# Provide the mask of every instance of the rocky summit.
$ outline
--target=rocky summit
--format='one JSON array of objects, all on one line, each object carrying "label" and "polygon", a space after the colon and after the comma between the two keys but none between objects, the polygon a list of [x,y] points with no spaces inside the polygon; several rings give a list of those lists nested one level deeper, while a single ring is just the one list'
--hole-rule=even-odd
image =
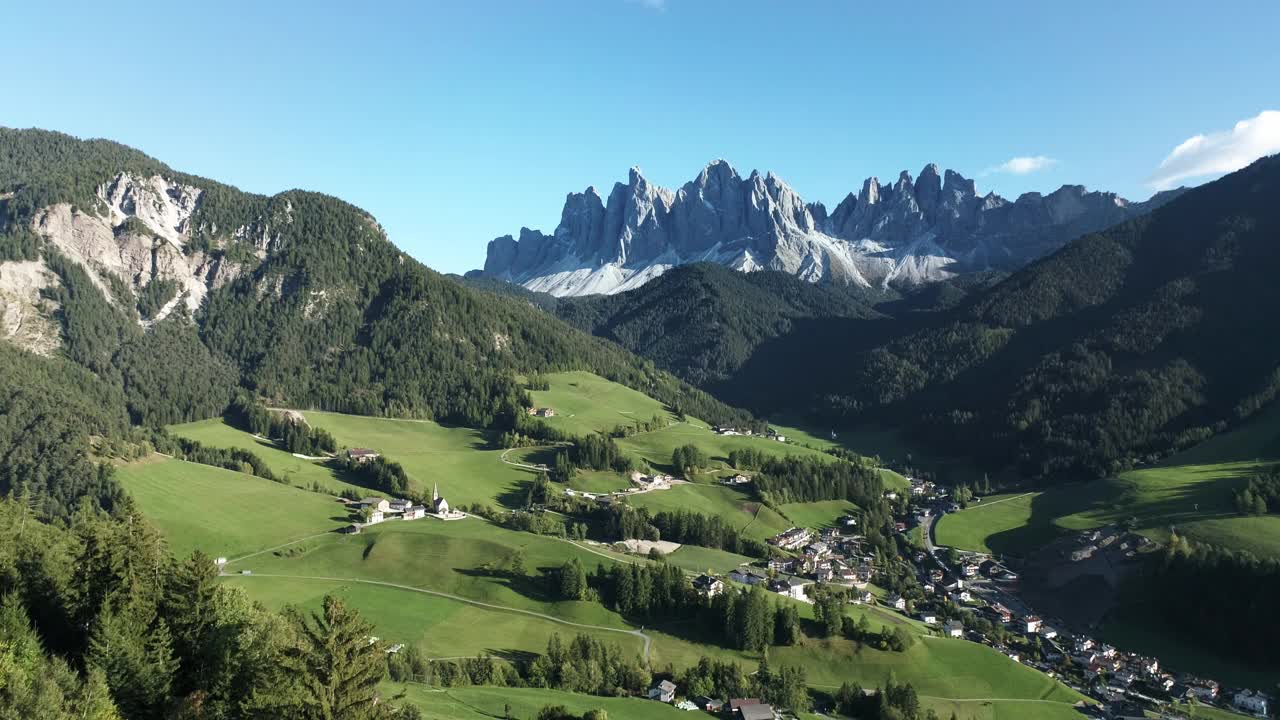
[{"label": "rocky summit", "polygon": [[1055,250],[1073,238],[1146,212],[1175,197],[1178,191],[1163,192],[1144,202],[1132,203],[1110,192],[1090,192],[1080,185],[1065,185],[1051,194],[1027,193],[1011,202],[993,193],[979,195],[974,181],[948,169],[942,174],[936,165],[927,165],[914,180],[905,170],[892,185],[868,177],[857,194],[850,193],[830,212],[820,203],[807,203],[778,176],[754,171],[744,179],[729,163],[716,159],[676,192],[649,183],[638,168],[631,168],[627,183],[616,183],[606,201],[594,187],[567,196],[559,224],[552,235],[522,227],[518,239],[509,235],[490,241],[482,274],[560,296],[611,294],[637,287],[674,266],[695,262],[715,262],[741,271],[780,270],[812,282],[831,282],[869,286],[909,286],[982,270],[1012,270]]}]

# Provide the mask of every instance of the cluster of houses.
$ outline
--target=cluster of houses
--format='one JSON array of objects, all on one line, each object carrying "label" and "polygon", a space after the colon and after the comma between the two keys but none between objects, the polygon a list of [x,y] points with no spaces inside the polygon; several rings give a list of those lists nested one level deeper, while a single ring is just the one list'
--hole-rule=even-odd
[{"label": "cluster of houses", "polygon": [[[728,579],[748,585],[761,585],[776,593],[804,601],[809,601],[807,588],[816,582],[841,586],[857,590],[852,597],[854,603],[872,603],[874,597],[866,589],[875,573],[873,556],[866,551],[865,540],[861,535],[845,535],[839,527],[825,529],[818,534],[804,528],[792,528],[771,538],[768,543],[795,555],[778,555],[768,560],[767,567],[741,566],[730,572]],[[695,589],[708,596],[721,591],[723,586],[709,576],[702,576],[694,581]],[[856,518],[846,517],[840,523],[846,527],[856,527]]]},{"label": "cluster of houses", "polygon": [[[1018,616],[998,600],[1001,589],[1018,580],[1018,575],[1000,562],[981,555],[967,555],[953,568],[921,571],[921,584],[927,595],[944,594],[957,604],[980,604],[978,612],[1023,638],[1015,644],[1024,648],[1039,647],[1039,659],[1028,658],[1015,647],[1004,646],[953,621],[942,625],[943,636],[969,639],[989,645],[1016,661],[1068,682],[1079,681],[1078,689],[1103,702],[1107,717],[1144,717],[1143,708],[1162,708],[1171,700],[1193,700],[1205,704],[1228,704],[1242,712],[1266,718],[1271,706],[1266,694],[1240,689],[1226,701],[1217,682],[1163,671],[1156,658],[1122,651],[1082,634],[1062,633],[1031,612]],[[1066,542],[1059,555],[1076,563],[1102,552],[1118,553],[1128,558],[1152,544],[1149,539],[1113,526],[1080,533]],[[985,578],[995,582],[996,595],[980,602],[965,589],[965,582],[979,581]],[[891,596],[885,602],[903,612],[906,608],[905,600]],[[927,610],[919,614],[921,621],[936,625],[938,616]]]},{"label": "cluster of houses", "polygon": [[546,418],[554,417],[555,413],[554,409],[547,407],[538,408],[532,407],[527,409],[527,415],[532,416]]},{"label": "cluster of houses", "polygon": [[1123,554],[1125,558],[1134,558],[1138,551],[1151,545],[1152,541],[1147,537],[1127,532],[1115,526],[1081,532],[1071,540],[1072,546],[1064,552],[1073,563],[1086,560],[1107,549],[1113,549]]},{"label": "cluster of houses", "polygon": [[665,490],[670,488],[675,480],[674,476],[663,474],[646,475],[639,472],[632,472],[630,479],[637,490],[643,491],[654,490]]},{"label": "cluster of houses", "polygon": [[735,698],[725,702],[721,700],[704,696],[691,697],[676,702],[678,686],[670,680],[665,679],[655,683],[647,693],[649,699],[674,705],[677,709],[689,711],[699,710],[732,720],[775,720],[781,716],[769,705],[756,698]]},{"label": "cluster of houses", "polygon": [[766,437],[779,442],[786,442],[786,436],[777,433],[771,428],[765,433],[757,433],[751,429],[741,429],[730,427],[725,427],[717,426],[712,428],[715,433],[722,436],[729,436]]},{"label": "cluster of houses", "polygon": [[808,529],[792,528],[769,539],[770,544],[799,554],[793,557],[775,557],[769,561],[769,569],[779,573],[801,575],[821,583],[840,585],[861,590],[865,588],[874,575],[874,556],[866,551],[865,538],[857,533],[844,534],[858,524],[854,516],[845,516],[838,521],[837,527],[827,528],[816,535]]},{"label": "cluster of houses", "polygon": [[719,481],[721,485],[736,486],[747,484],[751,482],[751,478],[741,473],[738,473],[733,475],[722,478]]},{"label": "cluster of houses", "polygon": [[446,499],[439,494],[438,483],[433,491],[433,499],[430,505],[418,505],[407,499],[388,499],[380,497],[368,497],[349,503],[349,507],[359,510],[368,510],[368,518],[360,523],[352,523],[343,530],[351,534],[359,533],[363,527],[394,519],[406,520],[417,520],[428,516],[444,520],[454,520],[466,517],[465,513],[451,509]]}]

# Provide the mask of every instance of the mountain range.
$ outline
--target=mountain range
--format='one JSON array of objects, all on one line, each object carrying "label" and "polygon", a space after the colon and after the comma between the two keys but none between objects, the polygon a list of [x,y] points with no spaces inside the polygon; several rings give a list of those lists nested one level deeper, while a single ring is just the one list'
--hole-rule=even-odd
[{"label": "mountain range", "polygon": [[1149,213],[1075,239],[1049,255],[1011,273],[966,275],[904,291],[816,285],[781,272],[738,273],[705,262],[678,268],[639,288],[614,295],[558,299],[548,310],[576,326],[605,337],[760,417],[796,417],[831,428],[891,430],[944,457],[962,457],[1005,478],[1074,479],[1105,476],[1162,457],[1246,420],[1280,395],[1280,350],[1273,313],[1280,297],[1280,156],[1274,156],[1187,192]]},{"label": "mountain range", "polygon": [[876,177],[866,179],[858,193],[850,193],[830,212],[822,203],[807,203],[778,176],[754,171],[745,179],[724,160],[715,160],[676,192],[651,184],[636,167],[630,170],[627,183],[615,183],[606,201],[594,187],[567,195],[559,224],[551,235],[522,227],[518,238],[507,235],[490,241],[482,275],[558,296],[610,294],[636,288],[674,266],[707,261],[742,271],[777,270],[807,281],[870,287],[906,287],[979,271],[1016,269],[1055,250],[1073,238],[1148,212],[1176,197],[1182,190],[1161,192],[1144,202],[1130,202],[1113,193],[1088,191],[1081,185],[1065,185],[1050,194],[1026,193],[1012,202],[993,193],[979,195],[973,180],[930,163],[914,179],[904,170],[894,183],[882,185]]},{"label": "mountain range", "polygon": [[[782,413],[842,428],[867,423],[902,431],[922,443],[1021,478],[1098,476],[1219,432],[1272,402],[1280,390],[1280,354],[1272,311],[1280,302],[1274,278],[1280,274],[1280,158],[1270,157],[1097,232],[1088,232],[1013,272],[969,273],[918,286],[815,283],[783,270],[739,273],[716,263],[690,264],[635,290],[611,296],[556,298],[484,276],[458,282],[427,269],[394,246],[371,215],[334,197],[294,190],[267,197],[182,173],[125,146],[46,132],[0,130],[0,390],[0,412],[18,419],[0,429],[0,447],[39,447],[62,454],[130,424],[161,425],[215,415],[241,390],[271,402],[366,414],[425,417],[496,429],[521,429],[521,374],[572,369],[595,371],[711,422],[745,422]],[[642,222],[623,212],[633,250],[659,234],[658,206],[670,221],[682,195],[648,191],[669,199],[647,207]],[[854,204],[825,218],[891,236],[906,215],[877,225]],[[911,198],[865,204],[915,208],[937,226],[950,202],[921,206],[918,180]],[[27,473],[38,461],[9,453],[0,464],[0,489]],[[818,208],[796,202],[787,217],[825,217]],[[82,407],[49,426],[53,399],[60,408]],[[733,178],[728,166],[712,165],[709,177]],[[778,180],[742,180],[781,192]],[[958,231],[950,231],[943,245],[961,248]],[[87,412],[87,402],[110,407],[101,413]],[[16,437],[40,427],[40,437]]]}]

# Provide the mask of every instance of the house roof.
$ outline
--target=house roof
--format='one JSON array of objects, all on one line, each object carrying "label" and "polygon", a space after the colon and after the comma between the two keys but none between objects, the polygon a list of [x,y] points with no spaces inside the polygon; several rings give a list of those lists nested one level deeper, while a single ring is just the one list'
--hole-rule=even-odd
[{"label": "house roof", "polygon": [[773,720],[774,716],[771,706],[764,704],[742,706],[739,710],[740,716],[743,720]]},{"label": "house roof", "polygon": [[762,704],[759,698],[735,698],[729,700],[729,705],[731,710],[737,710],[745,706]]},{"label": "house roof", "polygon": [[380,497],[368,497],[362,499],[359,503],[366,505],[375,505],[385,501],[385,499]]},{"label": "house roof", "polygon": [[378,454],[374,450],[367,448],[350,448],[347,453],[351,456],[363,456],[374,455]]},{"label": "house roof", "polygon": [[677,686],[669,680],[664,680],[659,682],[657,686],[660,689],[665,693],[673,693],[677,690]]}]

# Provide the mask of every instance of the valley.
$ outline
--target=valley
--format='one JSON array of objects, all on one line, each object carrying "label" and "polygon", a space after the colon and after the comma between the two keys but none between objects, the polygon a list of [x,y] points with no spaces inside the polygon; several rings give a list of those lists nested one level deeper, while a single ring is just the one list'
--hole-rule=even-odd
[{"label": "valley", "polygon": [[[344,488],[323,461],[301,460],[283,451],[261,453],[285,483],[170,459],[150,460],[120,466],[121,482],[179,553],[195,549],[229,558],[224,581],[273,609],[291,603],[315,609],[325,594],[337,594],[370,619],[384,642],[413,645],[432,658],[486,655],[512,662],[540,652],[553,633],[570,636],[581,631],[639,655],[647,644],[651,667],[692,665],[701,655],[752,663],[755,655],[699,640],[678,622],[657,623],[643,629],[594,601],[559,601],[537,576],[575,559],[587,568],[618,563],[654,563],[648,558],[621,554],[596,543],[510,530],[474,515],[458,522],[389,520],[351,536],[335,532],[344,522],[342,503],[327,493]],[[1000,718],[1033,700],[1023,717],[1072,718],[1078,695],[978,644],[932,637],[925,627],[885,609],[849,606],[851,617],[867,616],[875,627],[905,627],[922,637],[905,656],[836,639],[808,640],[801,647],[769,649],[773,663],[799,663],[816,690],[851,680],[873,687],[891,677],[914,684],[930,707],[975,718]],[[476,433],[411,422],[303,411],[309,422],[333,433],[344,446],[371,447],[406,466],[415,489],[435,484],[450,501],[501,506],[517,497],[536,473],[507,465]],[[765,539],[793,525],[823,527],[855,507],[845,502],[795,503],[775,510],[754,502],[743,491],[719,485],[710,478],[629,498],[639,508],[688,510],[725,518],[751,536]],[[653,411],[652,401],[591,375],[551,375],[552,394],[537,396],[539,405],[568,409],[611,392],[614,412],[564,418],[596,429],[619,415]],[[714,453],[745,446],[781,454],[818,452],[771,440],[720,436],[690,417],[678,442],[694,439]],[[692,576],[709,570],[726,574],[748,558],[686,544],[668,558]],[[206,422],[172,428],[172,432],[235,444],[263,442],[225,424]],[[205,475],[225,483],[225,490],[246,483],[258,492],[190,493],[190,485]],[[289,507],[290,525],[266,522],[251,513],[259,507]],[[653,443],[623,445],[641,459],[655,454]],[[517,555],[529,575],[515,576],[506,570]],[[802,618],[812,618],[812,605],[798,602]]]},{"label": "valley", "polygon": [[325,194],[294,190],[266,197],[185,173],[118,143],[0,127],[0,496],[0,668],[22,667],[24,696],[106,708],[92,720],[236,720],[251,717],[319,718],[330,702],[315,683],[343,686],[377,720],[516,716],[528,720],[665,716],[750,697],[741,717],[1000,720],[1224,713],[1275,689],[1273,598],[1280,589],[1280,374],[1268,310],[1275,305],[1280,158],[1264,158],[1213,183],[1135,203],[1075,186],[1007,201],[933,165],[890,186],[871,179],[829,214],[771,175],[745,177],[718,161],[676,193],[652,185],[637,170],[604,201],[594,190],[569,196],[558,232],[494,240],[483,276],[443,276],[412,259],[366,211]]}]

